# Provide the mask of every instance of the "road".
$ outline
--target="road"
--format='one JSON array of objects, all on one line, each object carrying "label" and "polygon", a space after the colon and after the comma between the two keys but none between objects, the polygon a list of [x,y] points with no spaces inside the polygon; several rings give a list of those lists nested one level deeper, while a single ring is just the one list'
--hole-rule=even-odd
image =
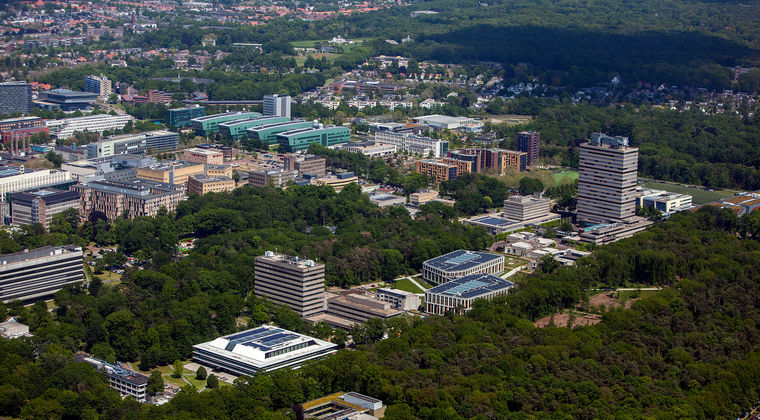
[{"label": "road", "polygon": [[95,102],[94,105],[100,108],[102,108],[110,112],[110,111],[114,111],[117,115],[124,115],[128,114],[122,109],[118,107],[108,104],[97,102]]}]

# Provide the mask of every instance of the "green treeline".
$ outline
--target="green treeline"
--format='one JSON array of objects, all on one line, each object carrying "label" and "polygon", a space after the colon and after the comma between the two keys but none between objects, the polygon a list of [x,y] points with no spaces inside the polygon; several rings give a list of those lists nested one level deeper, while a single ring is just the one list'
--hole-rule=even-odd
[{"label": "green treeline", "polygon": [[[107,358],[128,359],[128,353],[149,344],[156,354],[168,351],[166,358],[183,356],[189,345],[235,328],[221,325],[231,310],[248,311],[257,322],[268,319],[255,297],[243,301],[242,284],[249,284],[254,243],[262,232],[241,230],[246,221],[263,216],[252,207],[236,211],[241,220],[218,227],[197,222],[208,234],[189,257],[130,274],[120,286],[99,286],[92,295],[73,288],[57,295],[58,310],[48,313],[44,304],[25,309],[12,304],[8,309],[32,325],[35,338],[0,342],[0,415],[29,417],[152,418],[289,418],[288,410],[295,404],[340,390],[355,390],[381,399],[387,404],[386,419],[524,418],[528,416],[573,418],[654,417],[714,418],[736,416],[756,404],[760,395],[760,354],[757,350],[760,264],[760,215],[738,219],[730,212],[707,208],[694,213],[678,215],[638,236],[601,248],[574,268],[559,268],[525,277],[505,300],[478,303],[468,315],[389,320],[384,326],[390,338],[311,363],[296,371],[282,371],[237,379],[235,385],[201,393],[189,386],[165,406],[141,406],[105,388],[105,380],[88,365],[71,363],[72,352],[81,347]],[[552,327],[537,330],[529,321],[585,301],[587,288],[623,286],[630,282],[667,286],[663,291],[633,303],[631,309],[615,309],[603,314],[601,324],[572,329]],[[176,216],[177,221],[212,210],[247,206],[246,198],[266,196],[269,201],[277,199],[266,189],[234,195],[234,200],[220,204],[221,194],[205,202],[195,197]],[[359,198],[340,197],[336,200],[354,223],[385,217],[380,209],[364,209]],[[256,203],[275,219],[285,212],[276,203]],[[275,322],[287,324],[287,315],[272,313]],[[402,226],[390,226],[381,231],[401,232]],[[308,193],[328,195],[328,191],[315,188]],[[218,291],[209,290],[224,281],[229,282]],[[223,265],[224,271],[207,272]]]}]

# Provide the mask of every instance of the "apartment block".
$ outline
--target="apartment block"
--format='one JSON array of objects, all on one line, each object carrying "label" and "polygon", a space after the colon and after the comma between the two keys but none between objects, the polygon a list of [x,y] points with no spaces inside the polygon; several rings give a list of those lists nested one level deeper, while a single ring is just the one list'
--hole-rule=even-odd
[{"label": "apartment block", "polygon": [[539,156],[540,144],[540,133],[533,131],[525,131],[521,132],[518,132],[516,141],[518,151],[527,153],[527,165],[530,166],[537,164]]},{"label": "apartment block", "polygon": [[19,113],[26,114],[30,113],[33,106],[32,95],[32,85],[25,82],[6,82],[0,84],[0,114],[8,114]]},{"label": "apartment block", "polygon": [[286,305],[295,311],[302,317],[307,317],[324,312],[325,299],[324,282],[324,276],[325,266],[312,260],[302,260],[298,257],[293,257],[268,251],[264,255],[255,258],[255,292],[257,296],[267,298],[275,303]]},{"label": "apartment block", "polygon": [[416,162],[416,171],[438,182],[453,180],[457,179],[457,166],[452,164],[440,162],[433,160],[421,160]]},{"label": "apartment block", "polygon": [[11,212],[12,224],[18,226],[39,223],[48,229],[54,215],[58,214],[68,209],[79,209],[79,196],[77,192],[73,191],[66,191],[49,188],[10,194]]},{"label": "apartment block", "polygon": [[80,201],[80,216],[86,218],[94,211],[102,212],[110,221],[123,215],[129,218],[134,218],[140,216],[155,216],[162,207],[170,212],[175,210],[178,203],[184,196],[182,186],[160,183],[138,179],[139,180],[121,182],[115,181],[92,181],[85,184],[78,184],[71,188],[79,193]]}]

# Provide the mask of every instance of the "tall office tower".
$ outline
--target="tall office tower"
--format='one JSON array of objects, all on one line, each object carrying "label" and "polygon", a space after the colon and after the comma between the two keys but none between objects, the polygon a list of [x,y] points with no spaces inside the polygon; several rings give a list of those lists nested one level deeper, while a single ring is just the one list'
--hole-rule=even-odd
[{"label": "tall office tower", "polygon": [[8,82],[4,83],[0,83],[0,114],[6,114],[21,113],[25,114],[30,113],[33,105],[32,98],[32,87],[30,84],[23,82]]},{"label": "tall office tower", "polygon": [[517,132],[517,149],[518,151],[527,153],[527,165],[532,166],[538,162],[540,143],[540,134],[537,132],[531,131]]},{"label": "tall office tower", "polygon": [[635,215],[636,190],[638,158],[638,148],[630,147],[627,137],[612,137],[599,133],[592,133],[590,142],[580,144],[579,174],[577,212],[577,218],[579,222],[593,223],[622,221]]},{"label": "tall office tower", "polygon": [[101,76],[90,75],[85,77],[85,91],[88,92],[97,93],[99,97],[103,98],[107,98],[112,92],[112,84],[110,80],[106,77],[101,75]]},{"label": "tall office tower", "polygon": [[255,268],[255,292],[257,296],[265,297],[277,304],[283,304],[289,306],[302,317],[307,317],[324,312],[325,293],[324,288],[324,276],[325,266],[310,260],[301,260],[297,257],[293,257],[268,251],[262,256],[256,257]]},{"label": "tall office tower", "polygon": [[274,94],[275,95],[265,95],[263,99],[263,116],[276,116],[290,118],[291,116],[291,97]]}]

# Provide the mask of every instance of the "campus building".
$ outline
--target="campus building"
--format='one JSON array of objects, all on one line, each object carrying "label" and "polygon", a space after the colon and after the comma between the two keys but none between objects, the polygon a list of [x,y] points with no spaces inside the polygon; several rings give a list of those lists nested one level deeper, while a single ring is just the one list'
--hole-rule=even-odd
[{"label": "campus building", "polygon": [[275,303],[289,306],[303,318],[324,312],[325,297],[324,284],[324,276],[325,266],[312,260],[302,260],[298,257],[293,257],[268,251],[264,255],[256,257],[255,268],[255,292],[257,296],[266,298]]},{"label": "campus building", "polygon": [[113,136],[86,145],[87,151],[87,155],[89,159],[109,156],[121,154],[138,154],[167,152],[176,150],[179,144],[179,133],[172,132],[165,130],[158,130],[154,131],[146,132],[135,134],[126,134]]},{"label": "campus building", "polygon": [[405,151],[411,154],[415,154],[424,157],[433,157],[435,158],[447,155],[449,144],[446,140],[433,139],[429,137],[419,136],[409,133],[399,133],[386,130],[384,131],[377,131],[374,136],[375,143],[395,145],[398,151]]},{"label": "campus building", "polygon": [[25,82],[6,82],[0,84],[0,114],[10,114],[19,113],[26,114],[30,113],[33,105],[32,96],[32,85]]},{"label": "campus building", "polygon": [[397,146],[391,144],[387,144],[368,142],[351,142],[340,146],[340,150],[345,150],[350,152],[359,153],[369,157],[385,157],[392,156],[397,150]]},{"label": "campus building", "polygon": [[49,134],[49,129],[42,118],[34,116],[28,116],[24,117],[0,120],[0,135],[2,139],[2,143],[7,144],[20,139],[26,139],[32,136],[32,135],[40,133]]},{"label": "campus building", "polygon": [[85,184],[78,184],[71,188],[79,193],[80,201],[80,216],[87,219],[93,211],[103,212],[110,221],[123,215],[129,218],[134,218],[140,216],[155,216],[163,206],[169,212],[174,211],[177,205],[184,195],[182,186],[160,183],[138,179],[138,180],[120,182],[116,181],[92,181]]},{"label": "campus building", "polygon": [[[391,303],[379,300],[367,295],[349,291],[328,299],[327,302],[327,314],[349,321],[349,323],[361,323],[373,318],[385,319],[402,314],[402,311],[393,307]],[[327,322],[329,323],[329,317]]]},{"label": "campus building", "polygon": [[96,93],[98,97],[103,98],[108,98],[112,93],[112,85],[111,80],[104,76],[99,76],[91,75],[85,77],[84,82],[84,88],[85,92]]},{"label": "campus building", "polygon": [[226,113],[216,114],[199,117],[191,119],[192,126],[198,136],[208,136],[219,132],[219,124],[235,120],[252,118],[263,116],[259,113],[253,112],[228,112]]},{"label": "campus building", "polygon": [[456,179],[458,174],[456,165],[432,160],[420,160],[416,162],[416,172],[420,173],[434,180],[439,183],[442,182]]},{"label": "campus building", "polygon": [[235,181],[231,178],[223,176],[217,176],[213,177],[205,175],[191,175],[188,179],[188,195],[203,195],[210,192],[227,192],[232,191],[235,187]]},{"label": "campus building", "polygon": [[161,183],[186,186],[190,176],[195,175],[200,175],[205,173],[205,169],[204,164],[179,161],[173,162],[160,162],[147,166],[137,168],[137,175],[138,179]]},{"label": "campus building", "polygon": [[50,135],[58,139],[66,139],[73,136],[75,132],[86,132],[102,134],[105,130],[123,129],[129,121],[134,121],[133,117],[129,115],[118,115],[101,114],[57,120],[49,120],[45,123],[50,131]]},{"label": "campus building", "polygon": [[167,118],[168,126],[180,128],[188,127],[192,127],[192,119],[202,117],[206,115],[206,108],[198,105],[186,107],[176,108],[167,110]]},{"label": "campus building", "polygon": [[691,195],[669,192],[661,190],[655,190],[637,187],[636,191],[637,203],[635,204],[639,207],[646,207],[656,209],[660,211],[666,217],[675,213],[693,208]]},{"label": "campus building", "polygon": [[286,170],[296,170],[300,176],[307,174],[320,177],[326,175],[326,160],[324,157],[312,155],[290,155],[285,157],[284,162],[284,166]]},{"label": "campus building", "polygon": [[207,164],[220,165],[224,164],[224,157],[223,152],[213,149],[190,148],[183,150],[182,160],[194,163]]},{"label": "campus building", "polygon": [[336,175],[328,176],[315,179],[314,182],[315,185],[327,186],[331,187],[337,191],[341,190],[347,185],[358,182],[358,177],[352,172],[346,172],[344,173],[340,173]]},{"label": "campus building", "polygon": [[530,166],[537,164],[539,156],[540,144],[540,133],[533,131],[524,131],[519,133],[518,131],[516,141],[518,151],[527,153],[527,165]]},{"label": "campus building", "polygon": [[291,97],[274,94],[275,95],[265,95],[263,98],[263,115],[268,116],[287,117],[289,120],[291,116]]},{"label": "campus building", "polygon": [[97,100],[98,94],[91,92],[79,92],[66,89],[55,89],[50,91],[40,92],[38,100],[33,102],[40,108],[51,110],[56,109],[64,111],[90,110],[91,105]]},{"label": "campus building", "polygon": [[277,143],[277,134],[292,130],[309,128],[314,126],[314,122],[304,121],[293,121],[289,122],[276,123],[268,124],[264,124],[246,129],[249,139],[256,139],[261,141],[263,145],[267,145]]},{"label": "campus building", "polygon": [[464,250],[456,250],[432,259],[428,260],[423,263],[423,279],[434,284],[442,284],[457,278],[472,274],[494,274],[504,271],[505,263],[503,256],[484,252]]},{"label": "campus building", "polygon": [[542,197],[541,193],[537,193],[531,196],[521,196],[517,195],[509,197],[504,201],[503,210],[503,214],[505,218],[515,221],[522,222],[541,219],[546,217],[550,211],[551,204],[550,200]]},{"label": "campus building", "polygon": [[0,301],[8,303],[14,300],[29,301],[49,298],[67,285],[80,284],[83,280],[83,253],[80,247],[70,245],[66,246],[47,246],[10,254],[0,255]]},{"label": "campus building", "polygon": [[390,303],[392,308],[398,309],[404,311],[408,311],[417,310],[421,304],[421,300],[420,297],[413,293],[397,289],[379,288],[376,293],[377,299],[381,300],[381,301]]},{"label": "campus building", "polygon": [[252,376],[258,372],[266,372],[284,368],[297,368],[306,361],[320,358],[336,352],[338,347],[334,344],[273,326],[264,325],[260,327],[217,338],[211,341],[199,344],[193,346],[193,360],[199,364],[236,375],[247,375]]},{"label": "campus building", "polygon": [[472,307],[473,302],[477,299],[491,300],[497,297],[506,296],[510,288],[515,285],[511,282],[491,274],[480,273],[464,276],[434,287],[425,291],[425,312],[431,314],[442,315],[449,311],[453,311],[460,314],[469,311]]},{"label": "campus building", "polygon": [[580,145],[579,172],[577,210],[577,221],[584,223],[618,222],[635,216],[638,153],[638,148],[630,147],[627,137],[612,137],[599,133],[592,133],[590,141]]},{"label": "campus building", "polygon": [[96,370],[107,377],[109,387],[118,391],[121,396],[131,396],[138,402],[142,403],[146,402],[148,377],[139,373],[104,361],[93,357],[85,353],[77,353],[74,357],[74,361],[88,363],[96,368]]},{"label": "campus building", "polygon": [[[384,417],[385,407],[382,401],[365,395],[354,392],[340,392],[316,399],[293,407],[297,420],[312,419],[325,420],[348,419],[375,419]],[[361,415],[366,415],[366,417],[361,417]]]},{"label": "campus building", "polygon": [[50,188],[34,190],[10,194],[9,198],[11,205],[11,212],[12,224],[18,226],[39,223],[47,230],[49,227],[53,216],[62,212],[68,209],[78,209],[79,205],[79,196],[77,192],[73,191],[67,191]]},{"label": "campus building", "polygon": [[291,130],[276,134],[277,141],[286,151],[291,153],[299,151],[306,150],[311,143],[316,143],[326,147],[330,147],[350,142],[350,131],[348,127],[342,126],[320,126],[307,128]]},{"label": "campus building", "polygon": [[67,183],[72,181],[71,172],[47,169],[32,171],[26,171],[22,168],[10,167],[0,167],[0,202],[5,202],[8,193],[25,191],[37,188]]},{"label": "campus building", "polygon": [[248,181],[249,185],[256,187],[262,187],[271,186],[280,188],[285,186],[289,181],[293,181],[298,177],[298,172],[294,170],[276,169],[272,170],[260,170],[249,172],[249,176]]},{"label": "campus building", "polygon": [[481,131],[484,124],[482,121],[467,117],[455,117],[435,114],[433,115],[414,117],[414,122],[428,126],[438,131],[446,129],[468,132],[477,132]]},{"label": "campus building", "polygon": [[289,122],[290,118],[280,117],[251,117],[253,118],[238,119],[218,124],[218,128],[221,135],[236,141],[241,139],[247,136],[247,129],[257,127],[268,124],[283,123]]}]

